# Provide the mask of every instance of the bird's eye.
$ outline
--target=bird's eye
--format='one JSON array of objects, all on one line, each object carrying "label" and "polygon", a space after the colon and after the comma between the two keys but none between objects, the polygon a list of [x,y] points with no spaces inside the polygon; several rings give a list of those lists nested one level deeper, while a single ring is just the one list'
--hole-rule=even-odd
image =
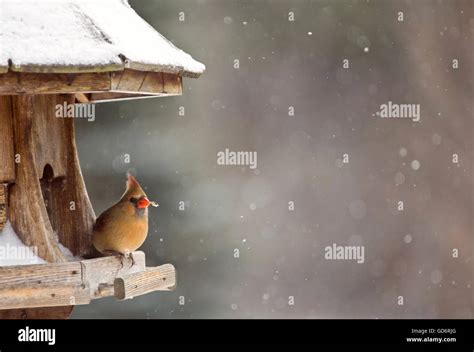
[{"label": "bird's eye", "polygon": [[136,204],[138,201],[138,199],[133,197],[131,199],[130,197],[130,201],[132,204]]}]

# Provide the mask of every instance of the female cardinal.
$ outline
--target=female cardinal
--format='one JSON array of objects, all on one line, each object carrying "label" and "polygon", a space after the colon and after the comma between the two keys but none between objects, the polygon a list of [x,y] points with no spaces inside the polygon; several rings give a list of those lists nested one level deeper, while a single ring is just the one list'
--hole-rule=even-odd
[{"label": "female cardinal", "polygon": [[94,225],[93,234],[93,245],[101,253],[106,255],[118,253],[127,256],[141,246],[145,240],[148,232],[148,208],[150,204],[158,206],[149,200],[137,181],[132,175],[128,175],[125,192],[119,201],[101,214]]}]

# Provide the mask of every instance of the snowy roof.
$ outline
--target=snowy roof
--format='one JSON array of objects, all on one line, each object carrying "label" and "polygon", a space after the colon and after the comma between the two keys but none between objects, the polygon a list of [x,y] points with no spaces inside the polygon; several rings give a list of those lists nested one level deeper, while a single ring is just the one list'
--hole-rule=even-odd
[{"label": "snowy roof", "polygon": [[196,61],[188,54],[176,47],[139,16],[130,6],[127,0],[0,0],[0,72],[12,71],[29,72],[97,72],[122,70],[124,67],[144,71],[166,72],[191,77],[197,77],[206,70],[204,65]]}]

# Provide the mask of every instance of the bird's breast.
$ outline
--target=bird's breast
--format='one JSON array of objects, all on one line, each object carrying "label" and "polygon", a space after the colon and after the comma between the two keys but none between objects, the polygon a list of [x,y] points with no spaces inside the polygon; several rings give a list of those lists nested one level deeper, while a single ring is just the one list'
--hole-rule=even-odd
[{"label": "bird's breast", "polygon": [[123,211],[116,211],[106,214],[104,218],[100,220],[100,225],[94,230],[93,241],[95,247],[101,252],[108,251],[116,251],[122,253],[131,252],[136,250],[142,245],[146,238],[148,233],[148,219],[147,212],[138,215],[128,209],[123,209]]}]

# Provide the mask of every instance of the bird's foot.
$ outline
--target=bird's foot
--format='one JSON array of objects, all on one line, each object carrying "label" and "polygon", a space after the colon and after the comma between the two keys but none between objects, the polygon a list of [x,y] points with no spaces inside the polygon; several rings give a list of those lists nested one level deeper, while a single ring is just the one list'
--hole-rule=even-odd
[{"label": "bird's foot", "polygon": [[101,252],[106,256],[116,256],[119,260],[121,265],[121,269],[123,269],[125,265],[124,261],[127,260],[131,260],[131,266],[134,266],[136,263],[134,258],[132,252],[126,251],[128,252],[121,253],[117,251],[109,250]]},{"label": "bird's foot", "polygon": [[133,256],[133,253],[129,252],[125,252],[124,255],[125,258],[130,259],[131,259],[132,265],[133,267],[135,264],[135,260]]}]

